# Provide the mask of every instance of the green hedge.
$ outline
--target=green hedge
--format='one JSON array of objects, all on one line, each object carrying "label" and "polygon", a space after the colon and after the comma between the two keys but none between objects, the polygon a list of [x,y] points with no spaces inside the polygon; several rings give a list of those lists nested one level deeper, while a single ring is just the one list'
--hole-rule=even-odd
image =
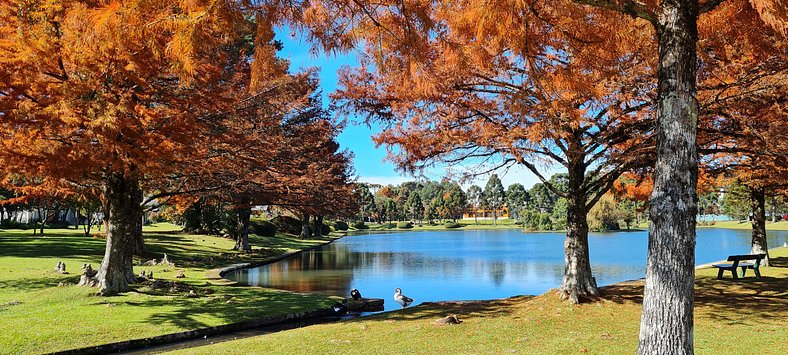
[{"label": "green hedge", "polygon": [[277,227],[277,231],[288,234],[299,235],[301,232],[301,221],[295,218],[288,216],[277,216],[271,220],[271,223]]},{"label": "green hedge", "polygon": [[[324,224],[321,225],[321,235],[324,236],[328,235],[331,233],[331,229],[329,225],[324,223]],[[313,223],[312,222],[310,227],[313,228],[312,232],[314,233],[315,224]]]},{"label": "green hedge", "polygon": [[349,229],[349,227],[347,223],[343,221],[335,221],[333,224],[334,229],[338,231],[345,231]]},{"label": "green hedge", "polygon": [[413,228],[413,226],[411,222],[406,221],[402,221],[397,223],[397,228],[400,229],[409,229]]},{"label": "green hedge", "polygon": [[446,222],[444,225],[445,228],[450,229],[460,228],[461,226],[459,223],[455,222]]},{"label": "green hedge", "polygon": [[353,228],[358,229],[369,229],[369,226],[367,225],[363,222],[357,222],[353,224]]},{"label": "green hedge", "polygon": [[261,236],[272,237],[276,235],[277,229],[276,225],[275,225],[269,221],[265,220],[252,220],[250,224],[250,232],[257,235]]}]

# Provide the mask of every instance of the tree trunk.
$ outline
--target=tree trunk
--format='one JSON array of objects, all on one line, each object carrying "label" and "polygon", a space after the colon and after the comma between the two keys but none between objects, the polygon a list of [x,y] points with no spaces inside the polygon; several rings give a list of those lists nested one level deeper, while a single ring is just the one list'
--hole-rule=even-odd
[{"label": "tree trunk", "polygon": [[75,220],[74,227],[75,225],[75,230],[79,230],[80,222],[80,213],[78,208],[74,208],[74,216]]},{"label": "tree trunk", "polygon": [[91,229],[93,222],[92,218],[89,213],[91,212],[86,211],[86,222],[83,226],[83,229],[85,237],[89,237]]},{"label": "tree trunk", "polygon": [[310,215],[308,213],[304,213],[302,219],[302,229],[300,237],[304,239],[306,239],[310,237],[311,236],[311,232],[309,224],[309,219]]},{"label": "tree trunk", "polygon": [[775,224],[778,220],[777,219],[777,193],[773,191],[772,190],[771,201],[771,222]]},{"label": "tree trunk", "polygon": [[315,224],[314,237],[317,238],[322,238],[322,226],[324,217],[322,215],[320,216],[315,216],[314,218]]},{"label": "tree trunk", "polygon": [[245,252],[251,252],[252,249],[249,243],[249,230],[251,214],[251,208],[247,206],[247,207],[235,207],[236,220],[235,231],[236,242],[234,250]]},{"label": "tree trunk", "polygon": [[650,220],[647,265],[638,350],[638,354],[694,354],[694,349],[694,294],[695,234],[697,207],[697,176],[698,168],[696,144],[698,109],[696,81],[696,54],[698,6],[697,1],[663,0],[658,11],[656,30],[659,43],[659,60],[656,133],[657,149],[653,191],[650,200]]},{"label": "tree trunk", "polygon": [[753,219],[752,217],[752,235],[751,254],[767,254],[766,258],[762,261],[762,265],[767,266],[769,265],[769,257],[767,244],[765,220],[765,193],[763,188],[750,188],[750,193]]},{"label": "tree trunk", "polygon": [[497,224],[497,209],[494,208],[493,211],[493,226],[496,226]]},{"label": "tree trunk", "polygon": [[581,143],[581,137],[577,136],[576,140],[569,142],[569,151],[567,155],[569,192],[567,196],[567,214],[565,248],[565,271],[560,291],[563,299],[568,299],[572,303],[576,304],[582,301],[595,298],[599,293],[596,282],[591,272],[588,241],[587,204],[588,197],[582,188],[585,178],[585,168],[583,150]]},{"label": "tree trunk", "polygon": [[135,210],[134,223],[134,255],[142,256],[146,252],[146,248],[144,242],[142,230],[143,224],[143,214],[144,214],[142,205],[143,201],[143,193],[142,189],[138,188],[135,192],[135,201],[140,207]]},{"label": "tree trunk", "polygon": [[105,180],[105,194],[108,215],[104,215],[107,222],[105,254],[101,265],[95,277],[102,295],[112,295],[131,290],[129,283],[134,281],[132,262],[135,243],[135,235],[137,227],[136,219],[140,214],[141,207],[139,202],[140,189],[138,180],[129,177],[121,173],[113,173]]},{"label": "tree trunk", "polygon": [[[109,228],[109,209],[110,211],[108,200],[107,202],[106,199],[102,203],[102,210],[103,218],[101,224],[103,224],[104,228],[104,233],[106,234]],[[99,225],[99,231],[101,231],[101,225]]]}]

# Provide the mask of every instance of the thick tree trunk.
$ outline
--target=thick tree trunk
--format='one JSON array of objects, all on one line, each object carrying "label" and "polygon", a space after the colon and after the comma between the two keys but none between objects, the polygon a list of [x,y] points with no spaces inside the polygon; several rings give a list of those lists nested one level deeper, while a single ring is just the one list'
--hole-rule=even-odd
[{"label": "thick tree trunk", "polygon": [[315,224],[314,231],[313,233],[315,238],[322,238],[322,226],[324,217],[322,215],[320,216],[315,216],[314,218]]},{"label": "thick tree trunk", "polygon": [[588,198],[582,187],[585,177],[585,168],[583,152],[580,142],[580,137],[569,143],[570,150],[567,155],[567,160],[569,164],[568,175],[569,192],[567,198],[567,214],[565,248],[565,272],[560,290],[562,297],[575,304],[580,303],[581,301],[595,298],[599,292],[591,270],[588,243],[587,202]]},{"label": "thick tree trunk", "polygon": [[765,220],[765,193],[763,188],[750,188],[750,192],[752,211],[752,235],[751,254],[767,254],[766,258],[762,261],[762,265],[768,266],[769,262],[769,257],[767,244]]},{"label": "thick tree trunk", "polygon": [[308,213],[304,213],[302,219],[302,230],[300,236],[300,237],[306,239],[310,237],[311,236],[311,232],[309,224],[309,219],[310,215]]},{"label": "thick tree trunk", "polygon": [[659,44],[658,90],[656,131],[657,137],[657,158],[654,175],[654,186],[650,202],[650,221],[647,266],[638,349],[638,354],[694,354],[693,340],[695,237],[697,206],[697,174],[698,168],[696,144],[698,109],[696,81],[696,54],[698,6],[697,1],[663,0],[657,15],[657,33]]},{"label": "thick tree trunk", "polygon": [[139,183],[136,179],[128,177],[121,173],[114,173],[105,180],[105,195],[108,215],[104,215],[107,223],[105,254],[101,265],[95,277],[102,295],[112,295],[130,290],[129,283],[134,281],[132,261],[135,244],[135,235],[137,227],[136,219],[140,214],[141,207],[139,202],[140,190]]},{"label": "thick tree trunk", "polygon": [[249,230],[251,214],[251,208],[247,206],[248,207],[238,207],[235,209],[236,219],[235,232],[236,242],[234,250],[245,252],[251,252],[252,249],[249,243]]}]

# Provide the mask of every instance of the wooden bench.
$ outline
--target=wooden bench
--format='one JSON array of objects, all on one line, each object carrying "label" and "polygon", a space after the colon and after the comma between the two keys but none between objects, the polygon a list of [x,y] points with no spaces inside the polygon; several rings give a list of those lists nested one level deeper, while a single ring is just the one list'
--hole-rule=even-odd
[{"label": "wooden bench", "polygon": [[[759,268],[761,261],[765,258],[766,254],[750,254],[748,255],[733,255],[728,257],[727,261],[733,264],[713,264],[712,266],[719,269],[717,279],[722,279],[724,271],[730,271],[732,275],[733,279],[738,279],[737,268],[741,268],[741,277],[744,277],[747,269],[753,269],[757,279],[760,278]],[[741,261],[749,261],[754,259],[754,263],[741,263]]]}]

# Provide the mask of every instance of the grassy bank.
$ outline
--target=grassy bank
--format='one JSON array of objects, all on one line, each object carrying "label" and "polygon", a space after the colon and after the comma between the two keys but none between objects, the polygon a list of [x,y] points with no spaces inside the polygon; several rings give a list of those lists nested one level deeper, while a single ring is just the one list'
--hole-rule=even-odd
[{"label": "grassy bank", "polygon": [[[748,230],[752,229],[752,225],[750,221],[718,221],[711,225],[702,227],[718,228],[737,229],[743,229]],[[788,221],[779,221],[774,223],[769,221],[770,222],[766,222],[766,227],[767,231],[788,231]]]},{"label": "grassy bank", "polygon": [[[642,282],[629,282],[603,288],[603,301],[573,306],[561,301],[552,291],[537,297],[519,297],[501,300],[464,303],[427,304],[399,311],[336,324],[320,325],[180,351],[184,354],[205,353],[217,354],[236,353],[503,353],[635,353],[637,345],[643,287]],[[749,277],[741,281],[716,280],[716,271],[709,269],[697,270],[696,279],[695,349],[698,354],[727,354],[742,353],[783,354],[788,352],[785,340],[788,333],[788,249],[780,248],[771,252],[774,266],[762,269],[763,278],[759,280]],[[434,321],[449,314],[457,314],[464,322],[459,325],[443,326],[433,325]]]},{"label": "grassy bank", "polygon": [[422,230],[455,230],[459,229],[466,230],[480,230],[503,229],[522,228],[522,226],[515,223],[515,220],[511,219],[499,219],[494,226],[492,220],[478,220],[478,224],[473,220],[466,220],[457,220],[456,223],[459,224],[459,228],[446,228],[445,224],[436,222],[432,225],[425,221],[421,223],[413,223],[413,228],[404,229],[396,228],[398,221],[395,221],[391,223],[365,223],[370,228],[367,230],[389,230],[393,231]]},{"label": "grassy bank", "polygon": [[[209,236],[172,233],[178,228],[168,224],[145,226],[145,237],[149,253],[143,260],[160,259],[165,252],[176,266],[135,266],[135,271],[153,271],[155,279],[182,281],[182,288],[175,290],[154,290],[147,286],[139,286],[136,291],[113,297],[95,297],[95,289],[73,286],[78,282],[81,264],[90,263],[97,269],[104,252],[104,240],[83,237],[77,230],[47,230],[45,236],[32,237],[32,231],[0,231],[0,353],[39,353],[71,349],[131,339],[141,338],[271,316],[323,308],[334,302],[327,298],[253,287],[238,287],[213,284],[206,276],[207,270],[235,263],[253,261],[317,245],[325,240],[302,240],[280,235],[267,238],[252,236],[251,243],[256,246],[252,255],[243,255],[230,251],[234,243],[229,239]],[[70,274],[62,275],[52,271],[58,261],[64,261]],[[190,287],[200,294],[199,298],[183,297]],[[185,279],[175,279],[177,271],[184,271]],[[70,285],[58,286],[61,282]]]}]

